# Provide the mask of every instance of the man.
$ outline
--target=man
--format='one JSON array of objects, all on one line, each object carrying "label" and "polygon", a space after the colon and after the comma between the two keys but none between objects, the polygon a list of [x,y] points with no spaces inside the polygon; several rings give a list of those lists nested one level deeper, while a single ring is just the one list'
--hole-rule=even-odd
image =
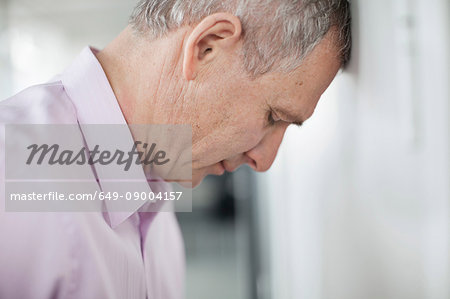
[{"label": "man", "polygon": [[[32,87],[0,104],[0,119],[3,124],[187,124],[192,127],[192,183],[197,186],[207,174],[221,175],[246,163],[256,171],[267,171],[275,158],[286,128],[292,124],[300,125],[311,116],[321,95],[328,87],[340,68],[348,62],[350,51],[350,15],[348,2],[343,0],[258,0],[176,0],[172,1],[144,0],[139,2],[131,18],[130,25],[109,45],[101,52],[87,47],[71,66],[60,76],[46,84]],[[138,210],[119,214],[108,210],[104,213],[0,213],[0,298],[183,298],[184,258],[181,236],[173,213],[142,213]],[[102,166],[94,165],[91,174],[97,181],[102,191]],[[81,128],[80,138],[88,147],[92,145]],[[2,170],[2,194],[4,198],[5,174]]]}]

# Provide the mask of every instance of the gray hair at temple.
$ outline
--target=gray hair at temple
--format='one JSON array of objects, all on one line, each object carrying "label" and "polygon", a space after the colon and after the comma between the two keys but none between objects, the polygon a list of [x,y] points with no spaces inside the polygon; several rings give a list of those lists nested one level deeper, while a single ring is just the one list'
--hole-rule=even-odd
[{"label": "gray hair at temple", "polygon": [[158,38],[184,25],[191,25],[196,24],[209,15],[219,12],[228,12],[233,14],[241,20],[243,31],[243,60],[245,68],[253,77],[272,71],[281,71],[288,72],[297,68],[304,57],[308,55],[323,38],[331,28],[336,29],[335,39],[339,50],[339,56],[343,68],[349,62],[351,51],[351,22],[350,5],[348,0],[140,0],[130,19],[130,23],[139,34],[147,34],[153,38]]}]

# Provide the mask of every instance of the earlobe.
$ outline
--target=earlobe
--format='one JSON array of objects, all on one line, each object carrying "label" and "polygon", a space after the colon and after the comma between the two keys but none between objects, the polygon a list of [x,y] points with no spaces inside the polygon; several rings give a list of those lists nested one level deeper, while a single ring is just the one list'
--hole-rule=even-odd
[{"label": "earlobe", "polygon": [[202,20],[192,31],[188,38],[184,49],[183,62],[183,75],[187,81],[194,80],[202,63],[208,62],[210,57],[212,60],[220,48],[223,50],[237,44],[241,37],[242,29],[240,19],[233,15],[228,13],[218,13],[209,16]]}]

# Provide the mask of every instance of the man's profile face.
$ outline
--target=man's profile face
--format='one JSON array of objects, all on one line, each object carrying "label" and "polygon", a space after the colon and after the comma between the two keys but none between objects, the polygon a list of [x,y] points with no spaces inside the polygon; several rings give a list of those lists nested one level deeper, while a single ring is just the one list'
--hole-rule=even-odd
[{"label": "man's profile face", "polygon": [[209,87],[201,92],[191,104],[195,118],[193,126],[193,143],[192,162],[193,186],[198,185],[207,174],[221,175],[226,171],[233,171],[241,165],[246,163],[256,171],[265,171],[269,169],[275,158],[286,129],[290,124],[303,122],[312,115],[320,97],[330,84],[336,75],[340,67],[340,60],[330,31],[316,48],[305,59],[300,67],[289,73],[269,73],[252,80],[246,75],[240,66],[240,61],[234,57],[224,57],[221,63],[215,68],[210,70],[208,80],[203,83]]}]

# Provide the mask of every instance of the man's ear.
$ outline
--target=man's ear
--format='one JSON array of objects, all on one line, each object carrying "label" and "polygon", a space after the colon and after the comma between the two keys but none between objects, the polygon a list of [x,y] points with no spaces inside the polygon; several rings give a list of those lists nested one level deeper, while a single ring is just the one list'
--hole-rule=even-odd
[{"label": "man's ear", "polygon": [[232,49],[238,44],[242,34],[242,27],[239,18],[229,13],[216,13],[205,18],[196,26],[188,37],[184,51],[183,72],[185,79],[189,81],[195,79],[196,76],[200,67],[214,59],[220,52]]}]

